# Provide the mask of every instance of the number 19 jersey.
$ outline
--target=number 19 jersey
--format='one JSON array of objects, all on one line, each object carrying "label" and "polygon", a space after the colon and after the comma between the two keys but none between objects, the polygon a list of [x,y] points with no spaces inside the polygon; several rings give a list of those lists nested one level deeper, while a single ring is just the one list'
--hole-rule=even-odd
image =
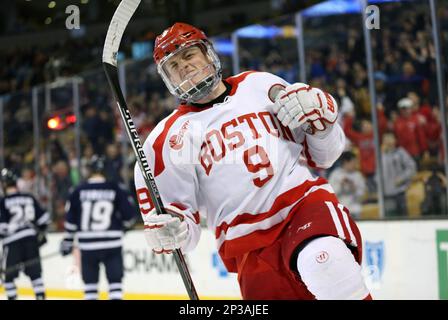
[{"label": "number 19 jersey", "polygon": [[122,238],[124,230],[132,226],[135,220],[137,211],[133,200],[127,192],[120,188],[116,183],[108,182],[102,179],[91,179],[86,183],[82,184],[75,189],[71,194],[66,206],[66,217],[64,225],[66,231],[65,240],[72,241],[76,235],[78,242],[79,250],[97,250],[115,248],[122,246]]}]

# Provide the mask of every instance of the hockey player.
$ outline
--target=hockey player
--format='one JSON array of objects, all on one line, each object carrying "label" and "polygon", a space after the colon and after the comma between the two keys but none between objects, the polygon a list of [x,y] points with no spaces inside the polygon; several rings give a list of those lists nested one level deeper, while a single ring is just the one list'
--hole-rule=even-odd
[{"label": "hockey player", "polygon": [[19,275],[20,268],[16,268],[22,263],[27,262],[36,261],[25,266],[23,271],[31,280],[36,299],[40,300],[45,299],[45,293],[43,281],[41,276],[42,272],[39,250],[39,247],[46,242],[45,234],[47,227],[50,222],[50,217],[49,213],[44,211],[34,197],[30,194],[18,192],[17,183],[17,176],[11,171],[5,168],[1,172],[1,181],[3,189],[5,192],[5,197],[0,200],[0,240],[2,237],[3,247],[3,264],[6,271],[4,280],[7,298],[11,300],[17,299],[17,293],[14,281]]},{"label": "hockey player", "polygon": [[104,264],[109,287],[109,299],[114,300],[122,299],[123,258],[122,253],[122,240],[123,232],[129,229],[134,225],[138,211],[132,197],[115,182],[106,181],[105,172],[105,157],[93,156],[90,165],[90,176],[86,183],[79,185],[71,194],[66,206],[66,219],[64,225],[66,234],[61,244],[61,254],[65,256],[71,253],[73,248],[73,242],[76,236],[81,254],[81,260],[82,278],[84,283],[85,299],[90,300],[98,299],[98,284],[100,268],[100,264]]},{"label": "hockey player", "polygon": [[156,215],[139,167],[135,167],[136,190],[145,227],[145,236],[149,246],[155,253],[171,253],[176,247],[188,252],[196,246],[200,237],[200,216],[205,216],[208,226],[215,234],[219,253],[229,272],[237,272],[243,299],[370,299],[370,294],[364,283],[361,272],[362,246],[360,233],[346,208],[339,203],[332,188],[325,179],[312,176],[307,166],[329,168],[343,151],[345,136],[337,123],[338,107],[332,95],[302,83],[289,84],[275,75],[264,72],[247,72],[222,80],[220,62],[212,45],[201,30],[183,23],[176,23],[156,38],[153,56],[159,73],[171,93],[181,101],[178,109],[158,124],[143,145],[168,215]]}]

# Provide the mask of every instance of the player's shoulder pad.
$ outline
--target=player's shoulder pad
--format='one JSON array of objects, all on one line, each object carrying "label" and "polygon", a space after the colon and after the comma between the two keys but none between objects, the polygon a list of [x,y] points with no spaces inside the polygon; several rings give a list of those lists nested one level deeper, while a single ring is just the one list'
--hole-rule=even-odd
[{"label": "player's shoulder pad", "polygon": [[280,77],[271,73],[267,72],[258,72],[250,76],[252,77],[247,79],[251,90],[254,94],[258,94],[267,98],[267,101],[272,102],[268,97],[270,92],[272,88],[278,85],[285,87],[289,86],[289,83]]},{"label": "player's shoulder pad", "polygon": [[276,84],[280,84],[286,87],[290,84],[289,83],[280,77],[271,73],[262,71],[258,72],[253,72],[247,75],[246,80],[247,85],[248,85],[253,89],[251,90],[255,89],[255,88],[264,92],[274,85]]},{"label": "player's shoulder pad", "polygon": [[261,81],[271,83],[280,83],[284,85],[289,85],[289,83],[287,81],[280,77],[274,74],[268,72],[264,72],[257,72],[256,75],[258,76],[258,80]]},{"label": "player's shoulder pad", "polygon": [[[159,122],[157,124],[154,129],[150,132],[143,144],[143,146],[144,150],[148,150],[147,148],[148,146],[152,146],[157,138],[166,131],[168,124],[173,121],[172,120],[170,121],[176,114],[177,113],[177,109],[176,109],[166,117]],[[175,123],[174,123],[170,126],[169,130],[171,130]]]}]

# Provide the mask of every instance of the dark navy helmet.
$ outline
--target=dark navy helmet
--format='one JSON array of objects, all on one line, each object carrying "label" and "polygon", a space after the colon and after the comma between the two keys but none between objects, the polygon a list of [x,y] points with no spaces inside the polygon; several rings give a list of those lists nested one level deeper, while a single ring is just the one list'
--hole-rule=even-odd
[{"label": "dark navy helmet", "polygon": [[105,175],[106,158],[104,156],[94,155],[93,155],[89,162],[90,175],[91,174],[97,173]]},{"label": "dark navy helmet", "polygon": [[5,168],[1,170],[1,182],[4,189],[8,188],[6,187],[16,186],[18,178],[16,174],[12,171],[6,168]]}]

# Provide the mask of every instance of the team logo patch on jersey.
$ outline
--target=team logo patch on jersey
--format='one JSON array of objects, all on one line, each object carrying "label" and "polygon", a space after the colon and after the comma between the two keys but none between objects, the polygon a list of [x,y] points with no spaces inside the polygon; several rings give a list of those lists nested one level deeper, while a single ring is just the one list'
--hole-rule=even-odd
[{"label": "team logo patch on jersey", "polygon": [[169,140],[170,147],[174,150],[180,150],[183,146],[183,142],[180,136],[178,135],[173,135]]},{"label": "team logo patch on jersey", "polygon": [[177,151],[183,148],[183,138],[185,134],[185,133],[188,129],[189,124],[189,120],[183,124],[178,133],[179,134],[175,134],[170,137],[169,142],[170,148]]}]

